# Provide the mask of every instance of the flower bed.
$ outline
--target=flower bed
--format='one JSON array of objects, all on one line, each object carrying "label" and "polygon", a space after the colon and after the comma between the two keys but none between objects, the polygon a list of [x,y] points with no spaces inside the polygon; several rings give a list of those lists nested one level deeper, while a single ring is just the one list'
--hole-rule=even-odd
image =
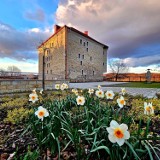
[{"label": "flower bed", "polygon": [[[5,113],[1,125],[1,129],[6,136],[3,140],[1,134],[1,148],[2,156],[6,156],[6,160],[9,156],[19,159],[40,159],[51,158],[55,160],[62,159],[73,159],[90,160],[109,159],[113,160],[126,159],[160,159],[160,154],[159,150],[160,142],[160,133],[159,128],[160,120],[160,116],[159,112],[160,108],[160,99],[148,99],[144,97],[134,97],[127,94],[124,87],[120,93],[114,93],[111,91],[104,92],[99,85],[96,90],[91,89],[87,90],[79,90],[75,89],[69,90],[67,84],[57,85],[55,87],[57,91],[47,94],[47,92],[33,90],[29,97],[29,102],[26,102],[27,97],[23,97],[23,103],[18,103],[16,99],[11,98],[12,104],[8,98],[6,103],[3,97],[3,100],[0,107],[1,114],[5,109]],[[17,103],[17,106],[13,101]]]}]

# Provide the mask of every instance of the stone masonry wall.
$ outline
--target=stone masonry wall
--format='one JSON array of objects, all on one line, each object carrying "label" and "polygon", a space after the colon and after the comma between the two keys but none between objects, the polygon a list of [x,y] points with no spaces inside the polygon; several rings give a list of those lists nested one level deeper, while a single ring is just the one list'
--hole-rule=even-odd
[{"label": "stone masonry wall", "polygon": [[45,52],[45,79],[48,80],[65,79],[65,28],[64,28],[58,32],[55,36],[53,36],[41,46],[38,50],[39,54],[39,77],[40,81],[42,79],[43,69],[43,55]]},{"label": "stone masonry wall", "polygon": [[106,73],[106,65],[107,51],[108,50],[103,48],[103,45],[96,43],[96,42],[69,29],[68,28],[67,37],[68,42],[67,45],[67,60],[68,76],[71,81],[102,81],[103,78],[102,75],[105,71]]},{"label": "stone masonry wall", "polygon": [[[40,80],[0,80],[0,93],[8,93],[15,92],[28,91],[32,91],[35,87],[38,90],[42,89],[42,81]],[[49,81],[45,81],[45,89],[47,89],[51,90],[55,88],[55,84],[59,83],[62,84],[63,82],[68,83],[67,81],[57,81],[49,80],[51,81],[47,80]]]}]

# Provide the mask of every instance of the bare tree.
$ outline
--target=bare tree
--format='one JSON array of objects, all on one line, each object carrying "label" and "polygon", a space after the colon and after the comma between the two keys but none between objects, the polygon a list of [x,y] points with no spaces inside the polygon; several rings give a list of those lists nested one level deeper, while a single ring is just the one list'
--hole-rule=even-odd
[{"label": "bare tree", "polygon": [[116,60],[118,61],[116,61],[111,62],[110,60],[109,64],[111,71],[114,75],[115,79],[116,82],[120,74],[124,73],[128,73],[129,69],[129,67],[121,60]]},{"label": "bare tree", "polygon": [[0,69],[0,76],[6,76],[7,75],[7,71],[5,69],[1,68]]},{"label": "bare tree", "polygon": [[7,71],[11,73],[11,77],[13,74],[15,76],[20,74],[21,72],[21,71],[17,66],[11,65],[13,66],[8,66]]}]

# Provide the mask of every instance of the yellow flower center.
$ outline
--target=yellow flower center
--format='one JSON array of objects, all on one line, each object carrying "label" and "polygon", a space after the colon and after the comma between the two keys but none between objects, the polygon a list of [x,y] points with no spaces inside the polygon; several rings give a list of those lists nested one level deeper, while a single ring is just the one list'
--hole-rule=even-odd
[{"label": "yellow flower center", "polygon": [[110,93],[108,93],[109,98],[112,94]]},{"label": "yellow flower center", "polygon": [[44,111],[41,111],[37,114],[41,117],[45,116],[44,115]]},{"label": "yellow flower center", "polygon": [[117,128],[116,130],[115,128],[114,135],[118,138],[123,138],[124,136],[123,131],[121,129]]},{"label": "yellow flower center", "polygon": [[99,95],[103,94],[101,93],[103,92],[99,92]]},{"label": "yellow flower center", "polygon": [[82,100],[80,99],[77,101],[80,103],[82,103]]},{"label": "yellow flower center", "polygon": [[124,100],[120,100],[120,104],[124,105],[125,100],[124,102]]},{"label": "yellow flower center", "polygon": [[148,105],[146,108],[146,111],[150,112],[151,109]]},{"label": "yellow flower center", "polygon": [[32,96],[32,100],[35,100],[37,98],[34,96]]}]

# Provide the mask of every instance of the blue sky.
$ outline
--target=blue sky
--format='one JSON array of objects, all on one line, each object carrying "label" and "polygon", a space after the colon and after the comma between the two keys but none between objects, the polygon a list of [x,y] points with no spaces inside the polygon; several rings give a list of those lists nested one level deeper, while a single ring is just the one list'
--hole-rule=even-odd
[{"label": "blue sky", "polygon": [[130,72],[146,72],[147,67],[153,70],[160,64],[160,10],[160,5],[159,0],[136,0],[132,1],[126,0],[114,0],[110,1],[102,0],[32,0],[1,0],[0,11],[0,67],[5,69],[10,65],[15,65],[25,72],[38,72],[38,54],[36,49],[40,42],[52,35],[54,31],[52,27],[56,24],[63,25],[65,24],[74,27],[83,32],[83,31],[88,30],[90,36],[103,43],[109,45],[108,56],[108,61],[118,59],[122,59],[130,68]]}]

